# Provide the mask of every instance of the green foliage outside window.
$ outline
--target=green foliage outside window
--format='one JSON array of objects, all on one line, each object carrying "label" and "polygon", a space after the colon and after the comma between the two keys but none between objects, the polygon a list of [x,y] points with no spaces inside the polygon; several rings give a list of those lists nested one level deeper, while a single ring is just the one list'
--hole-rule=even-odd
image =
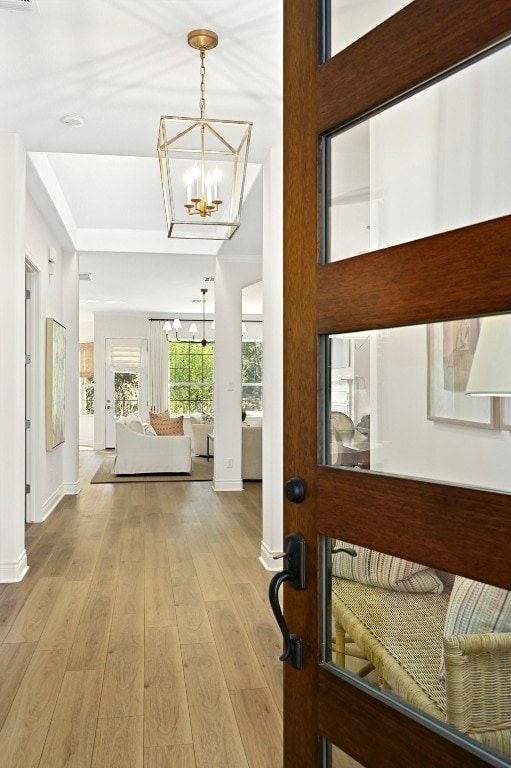
[{"label": "green foliage outside window", "polygon": [[81,415],[94,415],[94,377],[81,377]]},{"label": "green foliage outside window", "polygon": [[171,341],[169,345],[170,412],[182,414],[195,412],[206,413],[212,413],[213,409],[214,350],[214,343],[208,343],[204,346],[199,342]]},{"label": "green foliage outside window", "polygon": [[[170,388],[169,409],[171,413],[184,414],[198,412],[207,414],[213,412],[214,358],[214,342],[209,342],[204,346],[197,342],[171,341],[169,345],[169,374]],[[242,407],[247,411],[262,411],[262,343],[257,341],[242,342]]]},{"label": "green foliage outside window", "polygon": [[260,412],[263,410],[262,399],[262,368],[263,364],[262,355],[262,342],[258,341],[244,341],[242,344],[242,406],[245,411],[253,411]]},{"label": "green foliage outside window", "polygon": [[115,418],[132,414],[137,414],[139,409],[139,385],[138,374],[134,373],[123,373],[115,372],[114,377],[114,412]]}]

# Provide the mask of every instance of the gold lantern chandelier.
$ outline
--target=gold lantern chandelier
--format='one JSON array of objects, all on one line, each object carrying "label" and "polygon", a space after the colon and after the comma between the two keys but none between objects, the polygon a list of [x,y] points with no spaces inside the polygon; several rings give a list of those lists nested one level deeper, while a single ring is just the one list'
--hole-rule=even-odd
[{"label": "gold lantern chandelier", "polygon": [[205,119],[205,53],[218,45],[218,35],[210,30],[198,29],[188,33],[188,45],[200,51],[200,118],[161,116],[157,147],[169,238],[230,240],[240,225],[252,122]]}]

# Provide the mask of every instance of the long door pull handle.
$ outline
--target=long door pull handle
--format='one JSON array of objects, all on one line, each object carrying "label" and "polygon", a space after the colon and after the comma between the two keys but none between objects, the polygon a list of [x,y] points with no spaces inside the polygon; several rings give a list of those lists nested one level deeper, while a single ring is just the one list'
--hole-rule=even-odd
[{"label": "long door pull handle", "polygon": [[305,541],[299,533],[292,533],[285,538],[285,560],[287,568],[272,577],[269,587],[269,600],[275,617],[284,639],[284,648],[280,661],[288,661],[295,669],[301,669],[303,665],[302,650],[302,640],[298,635],[290,633],[281,609],[278,598],[278,593],[282,584],[287,581],[295,589],[300,590],[305,588]]}]

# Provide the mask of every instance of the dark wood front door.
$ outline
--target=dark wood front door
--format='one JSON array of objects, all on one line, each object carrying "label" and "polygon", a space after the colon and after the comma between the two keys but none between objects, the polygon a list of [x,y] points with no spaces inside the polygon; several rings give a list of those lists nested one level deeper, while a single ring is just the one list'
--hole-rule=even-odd
[{"label": "dark wood front door", "polygon": [[[361,765],[428,767],[508,765],[511,757],[492,758],[432,721],[332,666],[324,634],[325,590],[325,540],[338,539],[510,590],[511,586],[511,496],[490,482],[483,491],[478,480],[458,483],[449,473],[415,479],[414,473],[381,470],[333,467],[328,459],[329,367],[328,339],[339,336],[511,312],[511,207],[495,215],[484,213],[463,224],[409,234],[405,225],[397,241],[368,247],[335,261],[332,222],[328,212],[334,195],[331,136],[346,134],[373,118],[426,93],[432,83],[450,81],[463,66],[469,69],[503,49],[511,30],[511,3],[503,0],[415,0],[332,57],[325,56],[327,14],[317,0],[286,0],[284,7],[284,188],[285,478],[301,477],[306,491],[302,504],[285,501],[284,530],[301,532],[307,543],[307,588],[285,591],[285,617],[290,631],[303,639],[303,668],[297,669],[285,663],[284,751],[286,768],[324,766],[332,761],[327,744],[337,746],[341,752]],[[488,434],[485,429],[443,422],[423,406],[423,419],[435,433]],[[449,92],[445,103],[454,110],[461,142],[467,114]],[[399,151],[399,142],[389,141],[378,157],[391,165]],[[415,452],[413,429],[398,438],[403,456]],[[449,199],[449,182],[443,180],[430,201],[433,210],[440,199]],[[507,451],[508,434],[492,422],[494,433]],[[472,147],[473,163],[485,162],[478,147]],[[405,204],[395,217],[404,224],[409,214]],[[351,200],[363,199],[365,193],[354,188]],[[485,448],[480,448],[480,462],[489,462]],[[460,104],[471,99],[461,88]],[[371,462],[377,441],[371,434]],[[371,154],[379,132],[371,134]],[[378,192],[384,200],[387,188]]]}]

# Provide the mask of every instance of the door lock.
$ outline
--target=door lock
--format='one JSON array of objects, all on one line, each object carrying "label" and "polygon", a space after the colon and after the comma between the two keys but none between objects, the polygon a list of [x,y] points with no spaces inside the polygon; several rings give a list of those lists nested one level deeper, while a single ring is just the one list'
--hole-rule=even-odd
[{"label": "door lock", "polygon": [[295,532],[286,536],[284,552],[275,556],[275,560],[283,556],[286,568],[272,577],[269,587],[269,598],[271,607],[284,639],[284,648],[280,661],[288,661],[295,669],[301,669],[303,665],[302,640],[298,635],[290,633],[283,615],[278,598],[278,592],[283,582],[288,582],[293,589],[300,590],[305,589],[306,583],[306,541],[300,534]]}]

